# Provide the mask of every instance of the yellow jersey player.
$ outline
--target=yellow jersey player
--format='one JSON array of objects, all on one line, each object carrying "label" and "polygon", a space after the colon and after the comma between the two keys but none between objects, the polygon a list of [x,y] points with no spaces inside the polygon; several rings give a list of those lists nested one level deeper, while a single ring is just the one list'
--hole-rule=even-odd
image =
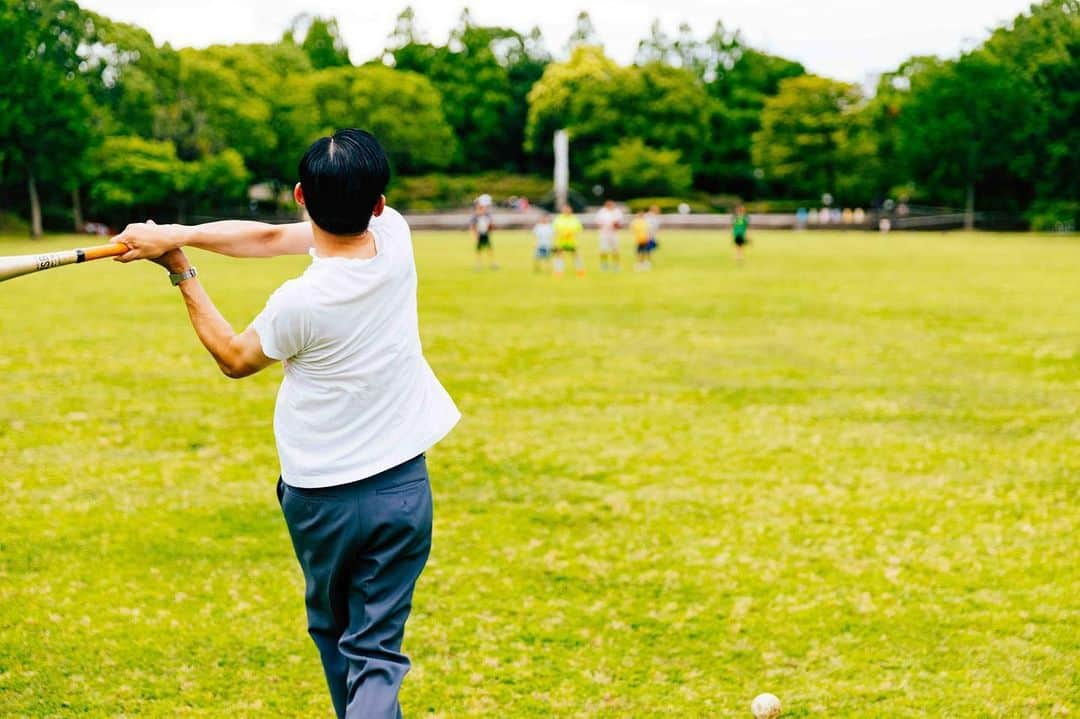
[{"label": "yellow jersey player", "polygon": [[562,208],[560,215],[553,222],[556,243],[555,247],[554,272],[555,276],[562,276],[565,269],[565,262],[564,255],[568,253],[573,256],[576,272],[579,277],[584,277],[585,269],[583,261],[578,250],[578,238],[583,230],[583,226],[580,220],[574,213],[570,205],[566,204]]}]

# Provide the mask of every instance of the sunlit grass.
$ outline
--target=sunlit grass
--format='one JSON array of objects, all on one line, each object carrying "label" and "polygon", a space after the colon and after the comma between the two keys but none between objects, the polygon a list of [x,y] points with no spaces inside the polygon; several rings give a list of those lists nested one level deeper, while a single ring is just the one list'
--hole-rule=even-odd
[{"label": "sunlit grass", "polygon": [[[788,717],[1048,717],[1080,710],[1080,572],[1076,568],[1080,450],[1080,245],[1076,238],[981,235],[759,234],[742,268],[734,264],[726,234],[666,233],[654,273],[600,274],[590,236],[590,275],[559,280],[531,273],[530,242],[524,233],[495,235],[502,271],[475,273],[465,234],[418,234],[422,331],[428,357],[466,415],[458,429],[429,455],[436,498],[435,544],[405,641],[415,665],[402,694],[407,715],[447,717],[741,717],[762,690],[780,695]],[[0,283],[0,498],[0,717],[325,717],[331,714],[315,650],[305,633],[301,579],[274,496],[276,461],[270,422],[279,369],[239,382],[223,379],[198,344],[160,267],[96,263]],[[251,319],[277,284],[303,270],[305,258],[241,261],[195,254],[205,285],[237,327]],[[44,245],[0,241],[0,255],[87,243],[56,237]]]}]

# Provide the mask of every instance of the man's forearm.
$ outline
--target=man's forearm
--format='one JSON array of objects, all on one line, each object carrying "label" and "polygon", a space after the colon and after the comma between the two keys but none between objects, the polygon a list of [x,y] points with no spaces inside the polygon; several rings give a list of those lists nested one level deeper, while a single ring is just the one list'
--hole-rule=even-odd
[{"label": "man's forearm", "polygon": [[305,254],[312,244],[311,228],[307,222],[278,225],[251,221],[227,220],[191,226],[174,225],[176,247],[190,246],[234,257],[269,257],[292,254]]},{"label": "man's forearm", "polygon": [[183,297],[191,323],[201,342],[227,376],[235,376],[236,364],[232,344],[236,334],[232,327],[216,307],[197,278],[182,282],[179,287]]}]

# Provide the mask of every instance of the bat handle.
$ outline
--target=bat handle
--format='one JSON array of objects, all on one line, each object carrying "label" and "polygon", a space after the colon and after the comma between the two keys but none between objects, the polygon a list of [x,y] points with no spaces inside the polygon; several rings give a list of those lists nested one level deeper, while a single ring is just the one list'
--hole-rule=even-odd
[{"label": "bat handle", "polygon": [[79,262],[118,256],[123,254],[128,251],[128,247],[121,243],[111,243],[111,244],[95,246],[77,250],[80,256]]}]

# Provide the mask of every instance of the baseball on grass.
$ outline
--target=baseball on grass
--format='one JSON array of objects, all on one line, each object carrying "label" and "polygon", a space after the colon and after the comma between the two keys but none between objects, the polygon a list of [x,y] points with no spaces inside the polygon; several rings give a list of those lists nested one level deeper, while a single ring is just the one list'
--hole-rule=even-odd
[{"label": "baseball on grass", "polygon": [[775,695],[768,693],[763,693],[754,698],[751,704],[751,710],[755,719],[775,719],[781,714],[781,705],[780,701]]}]

